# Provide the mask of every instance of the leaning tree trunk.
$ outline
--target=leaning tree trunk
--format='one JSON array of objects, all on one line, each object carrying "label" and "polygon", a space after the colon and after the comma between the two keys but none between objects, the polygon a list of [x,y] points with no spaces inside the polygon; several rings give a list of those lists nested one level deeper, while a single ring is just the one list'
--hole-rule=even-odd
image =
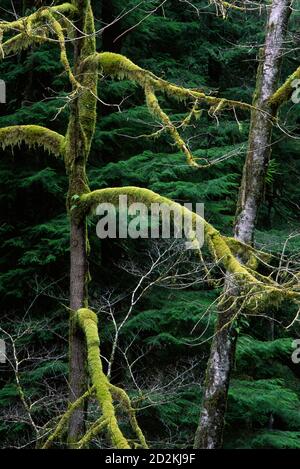
[{"label": "leaning tree trunk", "polygon": [[[265,176],[271,152],[272,118],[276,115],[277,109],[268,102],[276,90],[280,69],[283,44],[287,25],[291,11],[290,0],[274,0],[271,7],[267,23],[265,44],[260,57],[260,63],[258,68],[256,88],[253,101],[254,106],[261,111],[252,111],[248,148],[238,200],[234,234],[237,239],[246,243],[252,243],[257,215],[263,193]],[[237,333],[233,321],[237,310],[233,308],[225,308],[226,312],[220,311],[217,322],[206,373],[203,401],[199,424],[195,437],[194,448],[218,449],[222,447],[223,439],[224,419],[226,410],[229,382],[235,350]],[[238,288],[234,286],[233,279],[227,276],[224,292],[226,298],[225,305],[230,301],[230,296],[238,296]]]}]

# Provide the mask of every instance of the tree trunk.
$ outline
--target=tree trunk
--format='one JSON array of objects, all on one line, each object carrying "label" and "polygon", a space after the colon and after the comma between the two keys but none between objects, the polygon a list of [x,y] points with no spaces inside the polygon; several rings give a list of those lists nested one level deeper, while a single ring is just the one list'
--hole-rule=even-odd
[{"label": "tree trunk", "polygon": [[[68,206],[70,217],[70,319],[69,346],[69,382],[70,390],[69,401],[73,402],[83,395],[87,389],[86,348],[86,343],[84,335],[74,319],[75,314],[79,308],[88,307],[88,294],[87,290],[88,282],[88,268],[87,249],[88,243],[86,225],[86,218],[79,215],[72,208],[76,202],[72,199],[74,195],[79,196],[87,190],[87,182],[84,167],[84,162],[83,137],[79,122],[78,103],[76,99],[71,110],[72,117],[70,121],[68,133],[70,145],[68,158],[72,161],[72,169],[69,175],[69,181]],[[72,415],[69,422],[69,432],[68,439],[71,446],[75,442],[85,433],[84,412],[84,402]]]},{"label": "tree trunk", "polygon": [[[70,300],[71,315],[70,322],[69,351],[70,358],[69,359],[69,369],[70,402],[73,402],[83,395],[87,388],[86,353],[86,348],[85,339],[80,328],[77,327],[72,318],[73,312],[85,306],[86,300],[86,281],[88,273],[88,268],[86,248],[86,227],[84,221],[78,222],[72,218],[70,225]],[[68,438],[70,443],[77,441],[79,437],[83,435],[85,431],[84,416],[85,406],[83,405],[74,411],[70,420],[69,429],[69,436]]]},{"label": "tree trunk", "polygon": [[[87,91],[83,92],[73,101],[67,135],[68,147],[66,151],[66,163],[69,170],[69,190],[67,203],[70,215],[70,307],[71,311],[70,320],[69,349],[69,382],[70,390],[69,401],[73,402],[83,395],[87,389],[86,342],[84,335],[73,318],[74,314],[79,308],[88,307],[88,282],[89,278],[88,263],[88,242],[86,222],[86,218],[77,213],[76,209],[72,210],[76,204],[77,197],[89,191],[88,182],[86,174],[86,163],[89,155],[90,145],[94,132],[96,116],[96,101],[94,97],[97,92],[97,75],[92,73],[85,74],[80,72],[81,61],[88,55],[95,52],[94,19],[89,0],[74,0],[79,13],[79,19],[76,23],[76,34],[74,50],[74,73],[80,83],[92,92]],[[71,446],[85,433],[84,402],[72,415],[69,422],[69,428],[68,441]],[[85,38],[81,31],[87,34]]]},{"label": "tree trunk", "polygon": [[[267,23],[265,44],[260,57],[260,62],[257,75],[256,90],[254,95],[253,104],[264,112],[252,111],[248,148],[238,200],[234,234],[237,239],[249,244],[253,242],[255,225],[258,211],[262,198],[265,176],[271,152],[272,116],[276,115],[277,109],[269,104],[268,100],[276,90],[280,70],[282,50],[286,29],[291,11],[290,0],[274,0],[271,7]],[[237,334],[236,329],[232,323],[236,312],[235,307],[224,313],[219,313],[207,368],[202,407],[199,424],[195,437],[194,448],[218,449],[222,447],[224,424],[230,375],[235,352]],[[237,287],[232,292],[232,279],[227,278],[225,284],[225,295],[238,295]]]},{"label": "tree trunk", "polygon": [[[200,422],[195,435],[194,448],[214,449],[222,447],[222,441],[225,411],[226,411],[228,389],[230,372],[235,352],[236,338],[236,331],[231,324],[232,314],[231,310],[227,313],[220,313],[217,321],[216,332],[216,336],[213,338],[210,353],[210,357],[208,362],[204,387],[205,388],[200,418]],[[227,322],[231,325],[226,327]]]}]

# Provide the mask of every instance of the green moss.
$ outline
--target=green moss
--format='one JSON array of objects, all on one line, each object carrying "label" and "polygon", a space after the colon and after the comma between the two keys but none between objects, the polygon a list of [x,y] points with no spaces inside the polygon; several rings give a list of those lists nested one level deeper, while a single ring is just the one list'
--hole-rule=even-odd
[{"label": "green moss", "polygon": [[[205,241],[210,251],[218,263],[222,264],[225,269],[232,275],[233,281],[242,286],[244,290],[248,292],[245,303],[249,310],[256,311],[270,305],[277,305],[285,299],[289,299],[293,301],[299,301],[300,295],[296,290],[289,286],[279,285],[271,279],[255,272],[248,266],[241,263],[231,249],[232,243],[232,237],[227,243],[227,238],[223,236],[210,224],[204,220],[197,214],[192,212],[185,207],[167,198],[147,189],[131,186],[123,187],[103,189],[84,194],[80,198],[81,203],[79,208],[83,213],[87,214],[93,210],[99,203],[108,202],[118,206],[120,195],[127,195],[128,203],[141,202],[149,207],[153,203],[165,204],[169,206],[171,212],[183,217],[195,227],[197,221],[203,223],[204,229]],[[197,243],[193,229],[187,236],[192,243]],[[249,246],[249,251],[253,253],[254,249]],[[198,244],[198,252],[200,248]]]},{"label": "green moss", "polygon": [[5,127],[0,129],[0,144],[4,150],[8,146],[13,147],[24,143],[30,147],[41,146],[47,151],[57,156],[63,155],[65,146],[65,138],[56,132],[40,126],[34,125],[22,125],[18,126]]},{"label": "green moss", "polygon": [[39,20],[41,16],[48,12],[55,14],[56,11],[64,15],[68,14],[73,15],[77,12],[77,8],[70,3],[67,2],[60,5],[46,7],[42,7],[32,14],[25,17],[20,18],[17,20],[9,22],[5,21],[0,21],[0,28],[4,33],[11,30],[16,31],[25,31],[30,32],[32,25],[35,21]]},{"label": "green moss", "polygon": [[300,79],[300,67],[298,67],[294,72],[294,73],[290,75],[282,86],[278,88],[278,90],[273,94],[269,100],[269,103],[273,106],[277,107],[288,100],[295,89],[291,86],[292,82],[296,79]]},{"label": "green moss", "polygon": [[[97,70],[86,70],[83,74],[79,73],[78,80],[82,88],[78,102],[80,124],[85,137],[86,155],[88,156],[95,129],[97,114],[96,110],[97,106],[97,92],[98,74]],[[95,29],[93,12],[89,1],[87,1],[84,13],[84,33],[86,34],[83,43],[80,60],[82,61],[87,57],[95,53],[96,47]]]},{"label": "green moss", "polygon": [[144,436],[137,422],[135,410],[132,408],[130,400],[126,392],[122,389],[118,387],[113,385],[110,383],[109,385],[112,393],[115,399],[118,399],[125,410],[128,414],[130,419],[131,426],[137,437],[139,441],[142,448],[147,449],[148,447]]},{"label": "green moss", "polygon": [[96,396],[102,411],[103,417],[107,422],[107,428],[109,436],[115,448],[120,449],[130,449],[130,446],[120,429],[117,421],[112,398],[109,388],[109,383],[107,378],[103,371],[100,356],[100,349],[99,351],[100,342],[97,325],[97,315],[86,307],[78,310],[77,314],[78,322],[84,333],[86,338],[87,346],[88,363],[91,380],[95,388]]},{"label": "green moss", "polygon": [[145,90],[146,102],[149,110],[155,117],[159,119],[164,126],[165,130],[170,134],[174,142],[180,151],[181,151],[185,154],[188,164],[195,167],[199,167],[194,158],[187,145],[181,137],[175,126],[173,124],[168,116],[161,108],[152,86],[146,83]]},{"label": "green moss", "polygon": [[93,387],[87,391],[77,400],[70,404],[68,410],[64,413],[52,434],[48,438],[44,444],[42,445],[42,449],[49,449],[56,439],[57,441],[62,436],[73,413],[76,409],[81,407],[84,401],[89,397],[93,390]]}]

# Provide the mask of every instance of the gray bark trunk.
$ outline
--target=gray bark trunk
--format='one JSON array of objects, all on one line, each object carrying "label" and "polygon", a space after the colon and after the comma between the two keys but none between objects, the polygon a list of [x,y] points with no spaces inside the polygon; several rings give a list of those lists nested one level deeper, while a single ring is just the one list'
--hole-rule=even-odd
[{"label": "gray bark trunk", "polygon": [[[287,25],[291,11],[290,0],[274,0],[271,7],[267,23],[265,44],[258,69],[256,89],[253,104],[265,112],[252,111],[248,148],[238,200],[234,234],[237,239],[249,244],[253,243],[255,225],[258,211],[262,198],[265,176],[271,151],[272,122],[270,117],[275,115],[277,110],[269,105],[268,100],[276,90],[280,69],[282,51]],[[214,337],[212,341],[210,356],[207,367],[202,406],[198,428],[195,437],[194,448],[216,449],[222,447],[224,424],[230,375],[235,351],[237,334],[231,322],[236,311],[232,309],[225,313],[219,313]],[[227,280],[225,286],[225,293],[228,294],[229,283],[233,280]]]}]

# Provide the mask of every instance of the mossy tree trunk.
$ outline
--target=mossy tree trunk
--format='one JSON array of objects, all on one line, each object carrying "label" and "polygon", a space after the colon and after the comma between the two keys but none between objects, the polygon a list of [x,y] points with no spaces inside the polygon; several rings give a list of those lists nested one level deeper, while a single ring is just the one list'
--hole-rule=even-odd
[{"label": "mossy tree trunk", "polygon": [[[77,199],[83,194],[89,191],[86,173],[86,163],[89,155],[90,145],[94,130],[96,114],[96,101],[90,91],[82,91],[72,104],[66,143],[66,164],[69,174],[69,190],[67,203],[70,216],[70,311],[69,358],[69,380],[70,392],[69,401],[73,402],[80,398],[87,390],[88,380],[86,357],[86,343],[84,335],[76,319],[77,310],[88,306],[88,282],[89,278],[88,263],[88,242],[86,218],[75,209]],[[90,76],[78,73],[82,62],[88,55],[95,52],[94,22],[89,0],[74,0],[79,13],[79,18],[75,34],[74,49],[74,75],[83,86],[87,86],[96,93],[97,89],[97,80],[95,74],[91,73]],[[76,408],[70,419],[68,440],[71,445],[80,439],[85,433],[84,407],[86,400]],[[88,38],[84,38],[80,31],[93,35]]]},{"label": "mossy tree trunk", "polygon": [[[277,107],[269,102],[276,89],[279,75],[286,29],[291,11],[290,0],[273,0],[267,22],[265,44],[260,54],[260,62],[258,68],[256,88],[253,101],[255,107],[261,110],[252,110],[248,148],[238,200],[234,234],[236,239],[249,244],[253,243],[255,224],[264,188],[265,176],[271,152],[272,118],[277,114]],[[201,414],[194,444],[195,448],[217,449],[222,447],[225,414],[226,410],[229,382],[235,351],[237,335],[234,319],[237,312],[236,307],[228,308],[228,302],[233,300],[229,298],[239,295],[239,289],[234,285],[233,278],[228,276],[224,288],[224,293],[228,298],[222,308],[226,313],[220,310],[212,343],[206,374]]]}]

